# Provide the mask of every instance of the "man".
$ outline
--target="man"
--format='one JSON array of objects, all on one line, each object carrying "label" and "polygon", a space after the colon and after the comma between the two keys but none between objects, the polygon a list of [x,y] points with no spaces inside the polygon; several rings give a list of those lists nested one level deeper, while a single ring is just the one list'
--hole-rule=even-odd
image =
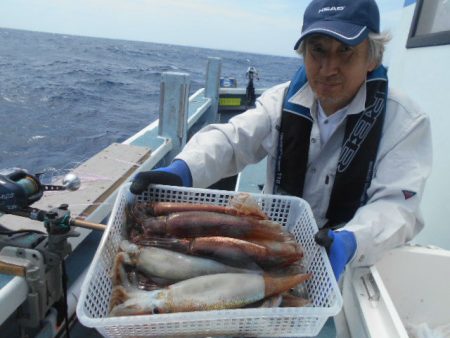
[{"label": "man", "polygon": [[330,260],[337,280],[349,262],[353,267],[371,265],[388,249],[401,245],[415,236],[423,227],[419,206],[426,179],[430,174],[431,152],[431,136],[429,120],[408,98],[388,87],[387,73],[381,62],[387,36],[380,33],[379,12],[375,0],[313,0],[305,11],[302,33],[295,46],[296,50],[303,55],[304,63],[290,83],[282,84],[268,90],[256,101],[256,107],[234,118],[228,123],[208,126],[194,136],[170,166],[137,175],[131,187],[131,192],[140,193],[151,183],[174,184],[201,187],[207,187],[221,178],[234,175],[250,163],[255,163],[267,156],[267,178],[263,192],[300,196],[309,202],[321,231],[316,238],[319,243],[329,247]]}]

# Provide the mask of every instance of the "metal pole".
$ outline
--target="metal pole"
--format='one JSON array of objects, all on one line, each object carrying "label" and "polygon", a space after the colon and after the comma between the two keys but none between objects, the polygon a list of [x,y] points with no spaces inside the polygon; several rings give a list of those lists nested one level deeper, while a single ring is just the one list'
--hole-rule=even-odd
[{"label": "metal pole", "polygon": [[159,135],[172,141],[172,149],[167,158],[172,158],[180,152],[187,140],[187,127],[188,109],[189,97],[190,79],[189,75],[185,73],[167,72],[162,74],[161,85],[161,92],[159,118]]},{"label": "metal pole", "polygon": [[206,124],[218,122],[217,114],[218,110],[219,90],[220,85],[221,63],[221,59],[216,57],[209,57],[208,60],[206,79],[205,96],[211,99],[211,104],[208,110],[204,116],[204,121]]}]

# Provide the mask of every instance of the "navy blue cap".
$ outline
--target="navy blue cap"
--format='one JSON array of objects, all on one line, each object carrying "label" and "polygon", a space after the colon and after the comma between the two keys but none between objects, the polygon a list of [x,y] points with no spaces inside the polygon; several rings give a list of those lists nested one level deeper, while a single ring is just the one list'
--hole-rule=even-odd
[{"label": "navy blue cap", "polygon": [[347,45],[353,46],[357,45],[367,38],[369,32],[380,33],[380,18],[378,6],[374,0],[313,0],[305,10],[301,36],[295,45],[294,49],[297,50],[301,42],[306,36],[314,34],[324,34],[336,39]]}]

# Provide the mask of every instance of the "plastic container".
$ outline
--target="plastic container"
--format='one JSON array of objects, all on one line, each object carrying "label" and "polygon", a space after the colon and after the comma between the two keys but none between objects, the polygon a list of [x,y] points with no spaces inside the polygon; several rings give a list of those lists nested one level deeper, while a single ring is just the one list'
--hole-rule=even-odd
[{"label": "plastic container", "polygon": [[369,338],[386,337],[406,338],[411,337],[449,337],[450,313],[448,309],[450,302],[450,294],[448,290],[448,282],[450,278],[450,251],[434,247],[404,246],[386,252],[382,258],[373,266],[354,269],[351,275],[346,275],[344,281],[344,295],[345,303],[344,308],[350,332],[353,337]]},{"label": "plastic container", "polygon": [[[260,336],[273,337],[314,336],[318,334],[329,317],[337,314],[342,306],[342,298],[334,276],[325,250],[314,242],[313,236],[318,230],[309,206],[305,201],[299,198],[275,195],[252,194],[269,217],[287,228],[304,248],[305,252],[304,264],[307,271],[312,273],[313,277],[306,284],[308,295],[314,306],[294,308],[254,308],[238,309],[120,317],[108,317],[111,288],[110,274],[122,235],[125,222],[125,207],[130,197],[129,185],[124,185],[118,195],[105,233],[83,284],[77,311],[78,319],[84,326],[96,328],[102,335],[109,337],[146,336],[162,337],[167,336],[203,337],[210,336]],[[221,205],[227,205],[231,197],[238,193],[226,191],[173,187],[156,185],[138,197],[138,201],[198,202]]]}]

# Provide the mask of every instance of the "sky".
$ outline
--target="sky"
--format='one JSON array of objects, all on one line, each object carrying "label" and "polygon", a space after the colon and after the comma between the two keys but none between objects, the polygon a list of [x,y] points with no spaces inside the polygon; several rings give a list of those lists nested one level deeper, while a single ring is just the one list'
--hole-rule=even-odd
[{"label": "sky", "polygon": [[[295,56],[293,46],[301,33],[302,17],[309,0],[148,0],[0,0],[0,27],[45,32],[141,41],[249,52],[272,55]],[[377,0],[380,9],[382,29],[394,31],[400,17],[400,11],[405,0]]]}]

